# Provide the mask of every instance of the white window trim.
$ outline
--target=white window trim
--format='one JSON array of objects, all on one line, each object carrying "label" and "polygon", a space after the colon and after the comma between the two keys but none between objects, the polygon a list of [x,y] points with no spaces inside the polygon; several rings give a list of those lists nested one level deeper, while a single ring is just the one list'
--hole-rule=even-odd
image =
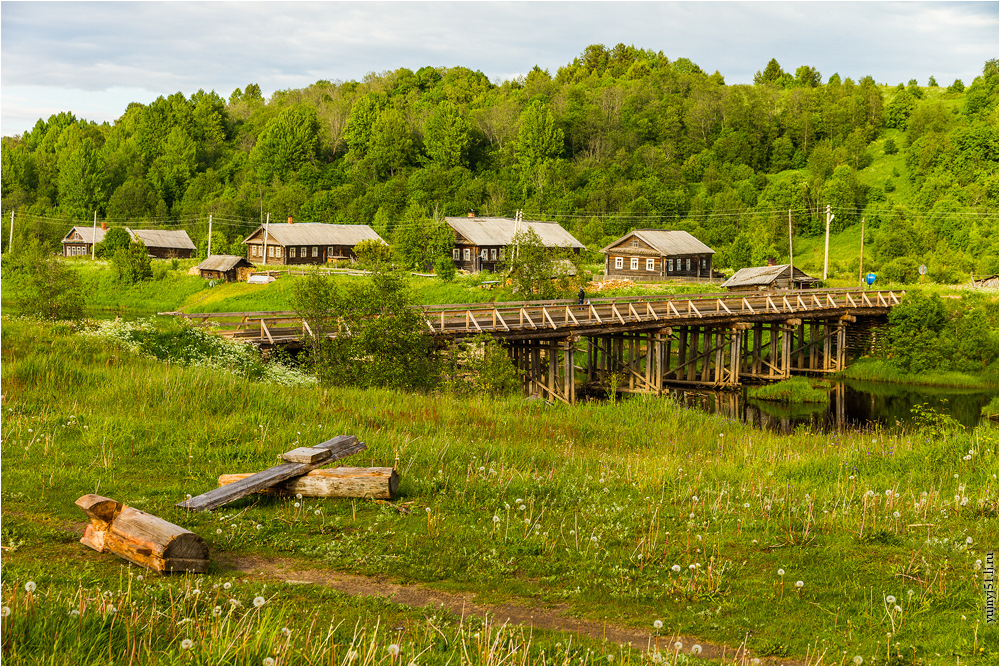
[{"label": "white window trim", "polygon": [[623,257],[616,257],[614,258],[615,262],[615,269],[622,269],[623,267]]},{"label": "white window trim", "polygon": [[296,256],[296,248],[293,246],[289,248],[289,258],[295,258]]},{"label": "white window trim", "polygon": [[646,270],[649,271],[655,271],[655,260],[652,258],[647,258],[646,263]]},{"label": "white window trim", "polygon": [[470,261],[471,259],[471,249],[469,248],[464,248],[463,251],[463,255],[464,261]]},{"label": "white window trim", "polygon": [[319,247],[317,246],[312,246],[312,257],[314,258],[318,258],[319,256]]},{"label": "white window trim", "polygon": [[630,258],[630,270],[636,271],[638,270],[639,262],[639,258],[637,257],[634,257]]},{"label": "white window trim", "polygon": [[691,259],[687,258],[685,264],[686,262],[686,268],[685,270],[689,272],[691,271]]}]

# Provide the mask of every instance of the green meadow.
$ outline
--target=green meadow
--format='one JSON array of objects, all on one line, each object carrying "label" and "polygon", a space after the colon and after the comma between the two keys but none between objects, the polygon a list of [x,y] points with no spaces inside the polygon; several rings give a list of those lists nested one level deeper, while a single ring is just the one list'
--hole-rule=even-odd
[{"label": "green meadow", "polygon": [[[997,625],[988,623],[983,573],[997,553],[997,431],[994,425],[967,430],[931,413],[913,431],[771,434],[650,396],[565,406],[511,398],[280,385],[242,370],[164,363],[122,343],[67,325],[4,316],[2,323],[2,621],[4,662],[12,664],[702,664],[715,646],[746,647],[744,662],[840,664],[997,664]],[[344,433],[357,435],[369,448],[343,464],[396,467],[402,479],[395,502],[251,496],[209,513],[183,513],[174,504],[215,487],[220,474],[264,470],[284,451]],[[170,520],[203,536],[213,560],[208,575],[158,576],[78,544],[85,517],[73,501],[94,492]],[[374,597],[340,593],[318,583],[294,583],[266,574],[269,565],[361,577],[370,582],[473,595],[477,604],[546,610],[649,637],[630,646],[557,628],[527,627]],[[233,564],[246,561],[263,564],[251,571]]]}]

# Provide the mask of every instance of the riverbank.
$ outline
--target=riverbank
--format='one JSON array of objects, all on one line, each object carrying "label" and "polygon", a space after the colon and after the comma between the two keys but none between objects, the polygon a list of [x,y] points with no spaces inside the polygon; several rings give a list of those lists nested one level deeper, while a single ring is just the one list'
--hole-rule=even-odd
[{"label": "riverbank", "polygon": [[1000,387],[1000,378],[995,367],[991,373],[972,374],[955,371],[939,371],[920,373],[908,373],[900,369],[889,360],[870,358],[862,358],[853,362],[844,370],[831,376],[834,379],[844,379],[935,387],[941,387],[975,389],[987,389]]}]

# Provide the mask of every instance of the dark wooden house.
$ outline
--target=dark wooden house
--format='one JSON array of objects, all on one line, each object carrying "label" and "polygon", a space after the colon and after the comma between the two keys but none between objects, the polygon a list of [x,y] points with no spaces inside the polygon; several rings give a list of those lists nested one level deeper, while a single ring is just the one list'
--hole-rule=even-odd
[{"label": "dark wooden house", "polygon": [[210,255],[196,267],[203,278],[220,282],[241,282],[246,274],[253,270],[254,266],[243,257],[230,255]]},{"label": "dark wooden house", "polygon": [[645,229],[630,232],[605,247],[602,251],[605,255],[605,275],[612,277],[622,277],[634,279],[710,279],[716,275],[713,271],[714,250],[709,247],[687,232]]},{"label": "dark wooden house", "polygon": [[507,218],[477,217],[471,214],[467,217],[447,217],[445,220],[455,233],[455,243],[452,253],[452,258],[457,268],[472,272],[495,272],[510,250],[514,236],[519,232],[530,230],[537,234],[543,245],[548,247],[569,249],[577,254],[586,247],[556,222],[515,220]]},{"label": "dark wooden house", "polygon": [[782,265],[772,264],[767,266],[743,268],[738,271],[721,285],[725,289],[736,291],[744,291],[788,289],[802,289],[811,287],[820,281],[789,265]]},{"label": "dark wooden house", "polygon": [[74,256],[90,256],[92,253],[92,246],[102,241],[106,232],[106,228],[104,224],[97,228],[82,226],[74,226],[66,235],[62,240],[63,252],[62,254],[67,257]]},{"label": "dark wooden house", "polygon": [[162,259],[180,258],[184,259],[194,257],[196,251],[196,247],[185,230],[128,230],[133,239],[141,241],[145,245],[150,256]]},{"label": "dark wooden house", "polygon": [[272,223],[261,226],[243,241],[247,246],[247,259],[254,264],[290,265],[311,264],[320,264],[335,260],[356,259],[352,248],[360,242],[368,239],[386,243],[369,225],[348,225],[317,223]]}]

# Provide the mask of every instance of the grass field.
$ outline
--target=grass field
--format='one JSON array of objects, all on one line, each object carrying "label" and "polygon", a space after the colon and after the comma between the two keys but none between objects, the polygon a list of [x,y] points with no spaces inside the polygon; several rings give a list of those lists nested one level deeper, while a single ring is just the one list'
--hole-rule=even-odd
[{"label": "grass field", "polygon": [[[275,663],[668,664],[705,662],[689,648],[674,651],[665,638],[680,635],[710,645],[742,645],[763,662],[898,664],[997,664],[997,625],[987,624],[982,572],[997,552],[997,428],[964,431],[931,416],[914,432],[774,435],[653,398],[635,397],[616,404],[549,406],[532,401],[274,385],[210,368],[172,366],[62,326],[5,317],[2,323],[2,431],[3,652],[6,664]],[[211,513],[185,514],[173,504],[214,487],[219,474],[263,470],[281,453],[343,432],[359,436],[369,447],[346,464],[396,466],[402,478],[396,503],[251,497]],[[443,611],[345,595],[316,584],[292,584],[232,566],[235,559],[291,563],[304,570],[339,573],[474,595],[478,603],[566,609],[569,616],[650,634],[651,641],[629,648],[559,630],[490,627]],[[209,575],[158,577],[78,544],[83,516],[73,502],[85,493],[99,493],[185,526],[206,538],[214,559]]]}]

